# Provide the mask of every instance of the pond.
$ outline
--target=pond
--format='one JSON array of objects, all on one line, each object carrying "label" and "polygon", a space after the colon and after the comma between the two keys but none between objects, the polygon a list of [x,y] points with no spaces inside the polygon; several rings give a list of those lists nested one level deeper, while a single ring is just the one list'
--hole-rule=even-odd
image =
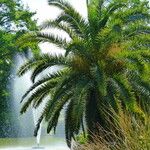
[{"label": "pond", "polygon": [[37,148],[36,141],[36,139],[34,138],[0,138],[0,150],[30,150],[35,149],[52,150],[69,150],[69,149],[66,144],[63,138],[59,138],[50,136],[44,136],[46,137],[41,137],[41,139],[40,143],[39,148]]}]

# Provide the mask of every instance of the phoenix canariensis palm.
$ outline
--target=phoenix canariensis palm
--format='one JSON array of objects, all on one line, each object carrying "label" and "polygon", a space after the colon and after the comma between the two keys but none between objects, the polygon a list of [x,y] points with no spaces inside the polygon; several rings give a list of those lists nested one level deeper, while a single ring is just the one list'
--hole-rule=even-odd
[{"label": "phoenix canariensis palm", "polygon": [[[39,118],[35,132],[35,136],[39,128],[40,124],[44,119],[47,123],[47,133],[56,128],[61,110],[65,107],[65,127],[67,144],[70,146],[70,141],[84,128],[91,132],[97,132],[97,123],[104,127],[108,124],[107,123],[103,114],[103,107],[106,106],[107,108],[112,107],[117,111],[118,103],[131,112],[144,116],[144,112],[141,104],[150,100],[150,88],[148,75],[150,71],[150,52],[149,45],[150,41],[149,14],[149,7],[147,1],[139,1],[125,0],[121,1],[117,0],[113,0],[109,2],[106,0],[92,0],[88,6],[88,16],[85,20],[68,2],[60,0],[49,0],[49,5],[58,7],[62,12],[56,19],[45,21],[41,26],[41,30],[44,29],[55,28],[63,31],[68,34],[71,40],[67,40],[59,35],[51,34],[53,33],[38,32],[30,33],[26,35],[19,40],[19,44],[30,42],[47,42],[55,44],[56,46],[65,50],[65,55],[58,55],[44,54],[39,57],[33,58],[26,62],[20,69],[18,74],[21,76],[29,70],[33,70],[31,77],[33,84],[24,95],[21,101],[26,100],[21,110],[21,113],[25,113],[28,107],[31,106],[36,108],[41,104],[45,97],[49,97],[42,114]],[[59,70],[54,73],[46,73],[46,76],[36,80],[37,76],[45,70],[54,66],[62,66]]]}]

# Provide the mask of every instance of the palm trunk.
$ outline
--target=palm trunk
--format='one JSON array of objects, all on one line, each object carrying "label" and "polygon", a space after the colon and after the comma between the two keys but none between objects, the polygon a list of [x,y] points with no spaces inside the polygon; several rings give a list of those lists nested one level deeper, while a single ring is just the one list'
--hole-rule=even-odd
[{"label": "palm trunk", "polygon": [[102,125],[100,126],[104,125],[103,119],[102,119],[100,114],[99,113],[97,102],[98,98],[97,92],[93,90],[91,90],[89,95],[86,107],[86,119],[88,131],[88,137],[90,141],[93,141],[93,137],[91,136],[98,134],[99,130],[99,125]]}]

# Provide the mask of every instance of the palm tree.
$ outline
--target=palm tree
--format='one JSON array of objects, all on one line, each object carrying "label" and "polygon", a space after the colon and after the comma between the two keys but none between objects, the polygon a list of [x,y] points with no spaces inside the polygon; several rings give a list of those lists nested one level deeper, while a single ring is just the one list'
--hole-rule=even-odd
[{"label": "palm tree", "polygon": [[[21,110],[21,114],[25,112],[29,106],[36,108],[45,100],[45,96],[48,99],[42,114],[39,118],[35,132],[35,136],[39,128],[40,124],[44,119],[47,123],[47,131],[48,133],[57,126],[59,116],[62,109],[65,108],[65,127],[67,144],[70,146],[70,141],[79,133],[81,128],[84,130],[85,126],[88,131],[88,135],[92,132],[97,132],[97,123],[104,127],[107,125],[103,109],[105,107],[109,108],[113,107],[117,113],[118,103],[122,105],[123,108],[143,116],[144,112],[142,108],[142,103],[148,102],[150,95],[149,77],[148,77],[150,57],[149,42],[149,25],[148,2],[144,1],[145,2],[138,1],[134,2],[126,0],[122,1],[117,0],[113,0],[110,2],[103,0],[93,0],[88,6],[88,18],[84,19],[69,3],[61,0],[49,0],[49,5],[55,6],[61,9],[62,13],[54,20],[48,20],[42,24],[41,29],[55,28],[64,31],[69,35],[70,39],[69,41],[56,34],[40,32],[29,33],[20,39],[18,43],[49,42],[65,50],[65,55],[58,55],[44,54],[39,57],[32,58],[21,67],[18,74],[21,76],[31,69],[33,71],[31,78],[33,84],[24,95],[21,101],[26,100]],[[53,67],[54,66],[60,66],[60,69],[55,72],[47,74],[43,77],[37,80],[36,77],[48,68]]]}]

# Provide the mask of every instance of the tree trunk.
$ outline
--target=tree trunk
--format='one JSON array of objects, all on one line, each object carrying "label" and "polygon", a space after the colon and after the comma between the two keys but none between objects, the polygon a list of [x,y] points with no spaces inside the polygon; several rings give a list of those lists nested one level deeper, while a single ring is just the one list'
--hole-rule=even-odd
[{"label": "tree trunk", "polygon": [[100,125],[101,126],[104,126],[103,118],[101,118],[101,116],[99,112],[98,105],[97,106],[98,97],[97,92],[93,90],[91,90],[87,101],[86,110],[86,120],[88,131],[88,136],[89,140],[92,140],[93,138],[92,136],[96,134],[98,134],[99,130]]}]

